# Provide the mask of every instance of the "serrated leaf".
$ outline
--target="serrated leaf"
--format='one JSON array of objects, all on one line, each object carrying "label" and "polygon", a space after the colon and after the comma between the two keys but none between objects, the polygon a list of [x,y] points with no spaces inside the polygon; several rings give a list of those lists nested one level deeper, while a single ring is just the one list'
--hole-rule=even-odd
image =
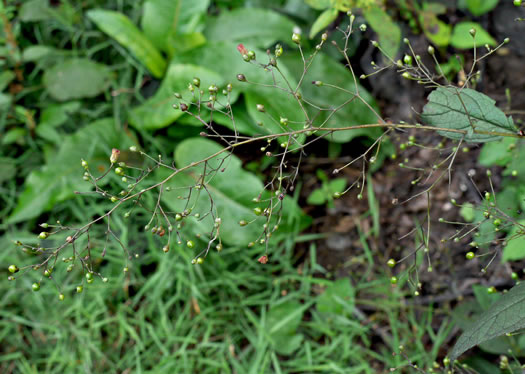
[{"label": "serrated leaf", "polygon": [[163,77],[166,66],[166,62],[160,53],[157,49],[132,22],[128,17],[118,12],[100,9],[94,9],[87,13],[88,17],[104,32],[117,41],[126,48],[130,50],[141,63],[157,78]]},{"label": "serrated leaf", "polygon": [[384,10],[377,6],[374,6],[367,9],[363,9],[363,14],[365,18],[370,25],[379,36],[379,44],[382,49],[390,58],[395,59],[401,42],[401,30],[399,27]]},{"label": "serrated leaf", "polygon": [[423,109],[422,119],[428,124],[435,127],[466,131],[466,134],[444,131],[438,131],[439,135],[458,140],[463,138],[466,142],[484,142],[493,141],[501,138],[501,133],[516,133],[516,128],[511,117],[506,117],[502,111],[495,106],[495,101],[483,94],[469,88],[459,89],[452,87],[439,87],[430,94],[428,98],[428,102]]},{"label": "serrated leaf", "polygon": [[80,164],[81,157],[86,159],[95,170],[98,162],[103,166],[108,166],[108,158],[113,147],[118,148],[124,147],[130,143],[122,133],[116,129],[112,118],[105,118],[97,121],[81,129],[74,134],[63,138],[61,145],[57,153],[41,168],[30,173],[24,184],[24,190],[18,199],[16,207],[7,220],[8,223],[15,223],[36,217],[41,213],[52,208],[54,204],[65,200],[74,196],[74,190],[87,191],[91,189],[92,185],[82,180],[83,169]]},{"label": "serrated leaf", "polygon": [[[286,17],[272,10],[260,8],[238,8],[231,11],[222,11],[219,16],[208,20],[204,33],[208,40],[213,41],[232,41],[242,43],[249,49],[254,49],[252,47],[265,48],[277,41],[290,41],[295,23]],[[263,59],[263,54],[258,56]]]},{"label": "serrated leaf", "polygon": [[43,79],[44,85],[52,97],[60,101],[97,96],[105,90],[109,85],[111,77],[111,73],[106,65],[99,64],[87,59],[79,58],[74,58],[62,62],[45,71]]},{"label": "serrated leaf", "polygon": [[[460,22],[454,26],[451,37],[450,44],[454,47],[460,49],[470,49],[474,47],[483,47],[486,43],[490,46],[495,46],[497,43],[490,35],[480,24],[473,22]],[[472,37],[470,33],[471,28],[476,30],[475,38]]]},{"label": "serrated leaf", "polygon": [[502,295],[500,299],[492,305],[486,312],[482,313],[472,325],[467,328],[459,338],[449,355],[452,362],[467,350],[488,340],[505,334],[514,332],[525,327],[525,282],[517,285],[508,292]]},{"label": "serrated leaf", "polygon": [[206,12],[209,5],[209,0],[148,0],[144,2],[143,11],[143,15],[141,21],[141,26],[145,35],[159,50],[163,50],[171,55],[174,49],[181,50],[177,44],[184,43],[187,36],[186,34],[191,34],[199,30],[202,18],[206,15]]},{"label": "serrated leaf", "polygon": [[309,34],[310,40],[321,31],[327,27],[337,18],[339,12],[336,8],[332,8],[326,10],[319,15],[311,27]]}]

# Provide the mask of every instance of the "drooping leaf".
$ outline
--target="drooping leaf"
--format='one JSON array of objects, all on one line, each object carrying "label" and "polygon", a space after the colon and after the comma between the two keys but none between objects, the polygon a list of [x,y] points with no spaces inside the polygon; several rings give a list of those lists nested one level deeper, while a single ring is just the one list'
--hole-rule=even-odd
[{"label": "drooping leaf", "polygon": [[[220,232],[221,239],[224,243],[234,245],[245,245],[259,236],[262,230],[263,218],[260,218],[252,224],[243,227],[239,227],[239,221],[244,220],[248,221],[257,218],[252,209],[263,204],[256,204],[252,200],[264,191],[264,186],[260,179],[255,175],[244,170],[240,159],[233,155],[224,160],[228,153],[224,152],[208,161],[207,170],[224,168],[224,171],[218,171],[209,181],[206,192],[202,190],[193,192],[190,202],[194,205],[193,212],[200,214],[203,218],[188,217],[185,222],[186,229],[192,233],[206,235],[214,223],[212,215],[204,215],[210,210],[211,202],[209,192],[218,215],[222,220]],[[224,149],[217,143],[208,139],[198,138],[190,138],[179,144],[175,151],[175,162],[177,167],[181,168],[194,162],[198,162]],[[176,195],[186,194],[188,187],[199,183],[198,176],[204,170],[202,165],[176,175],[166,184],[176,192],[163,194],[163,201],[172,211],[181,212],[186,208],[187,201],[178,199]],[[288,196],[283,201],[283,213],[286,217],[295,216],[301,220],[300,228],[304,226],[307,222],[296,203]],[[291,222],[284,218],[280,226],[284,232],[294,230]],[[170,171],[159,171],[158,176],[160,180],[168,175]],[[263,193],[263,197],[270,196]]]},{"label": "drooping leaf", "polygon": [[64,101],[81,98],[94,97],[103,92],[108,86],[112,76],[107,66],[82,58],[73,58],[62,62],[45,71],[43,79],[44,84],[47,90],[53,98],[60,101]]},{"label": "drooping leaf", "polygon": [[496,7],[499,1],[500,0],[467,0],[467,5],[470,12],[475,16],[480,16],[490,11]]},{"label": "drooping leaf", "polygon": [[157,49],[132,22],[128,17],[121,13],[102,9],[94,9],[87,12],[88,17],[104,32],[116,40],[126,48],[130,50],[141,63],[157,78],[162,77],[166,68],[166,62]]},{"label": "drooping leaf", "polygon": [[206,25],[205,34],[209,41],[232,41],[242,43],[249,49],[253,49],[254,47],[265,48],[277,41],[290,41],[295,24],[290,19],[276,12],[269,9],[257,8],[238,8],[231,11],[222,11],[218,17],[209,19]]},{"label": "drooping leaf", "polygon": [[480,315],[461,335],[450,353],[449,358],[453,361],[459,357],[462,353],[475,346],[490,339],[525,328],[525,282],[517,285],[508,292],[502,295],[500,299],[493,304],[488,310]]},{"label": "drooping leaf", "polygon": [[[483,47],[486,43],[490,46],[495,46],[497,43],[490,35],[480,24],[473,22],[461,22],[455,25],[451,35],[450,44],[454,47],[460,49],[469,49],[475,47]],[[471,28],[476,30],[475,38],[470,34]]]},{"label": "drooping leaf", "polygon": [[[325,109],[319,113],[317,109],[307,106],[311,118],[315,118],[314,125],[328,128],[377,123],[379,118],[373,111],[380,112],[374,99],[368,91],[352,78],[351,73],[344,66],[328,56],[321,53],[317,55],[316,59],[309,68],[302,87],[305,99]],[[341,143],[346,143],[354,138],[362,136],[376,138],[383,132],[378,128],[369,128],[341,131],[337,132],[327,137],[328,140]],[[287,53],[281,59],[290,70],[299,76],[303,70],[303,64],[298,54]],[[318,87],[310,82],[319,80],[342,88],[350,92],[345,92],[335,88],[323,86]],[[356,86],[359,92],[360,97],[348,102],[356,91]],[[332,115],[331,110],[339,107],[345,104]]]},{"label": "drooping leaf", "polygon": [[525,220],[522,220],[517,223],[519,224],[514,224],[510,232],[507,236],[506,241],[507,243],[503,250],[502,261],[511,261],[520,260],[525,258]]},{"label": "drooping leaf", "polygon": [[439,87],[430,94],[428,98],[428,103],[424,106],[422,118],[428,124],[435,127],[466,131],[466,134],[444,131],[439,131],[439,135],[458,140],[463,138],[466,142],[486,142],[496,140],[501,138],[501,134],[508,134],[516,132],[516,128],[511,117],[506,117],[502,111],[495,106],[495,101],[483,94],[474,90],[466,88],[462,89],[458,89],[453,87]]},{"label": "drooping leaf", "polygon": [[334,8],[330,8],[321,13],[315,21],[311,27],[309,34],[309,36],[311,39],[321,31],[327,27],[338,17],[339,11]]},{"label": "drooping leaf", "polygon": [[374,6],[363,10],[363,14],[366,20],[378,35],[379,39],[378,41],[381,48],[390,58],[395,59],[401,42],[401,31],[399,27],[384,10],[377,6]]},{"label": "drooping leaf", "polygon": [[95,171],[98,163],[102,166],[108,166],[108,159],[112,148],[120,148],[130,145],[127,137],[122,136],[122,132],[116,129],[113,119],[107,118],[97,121],[81,129],[74,134],[64,138],[57,153],[48,160],[45,165],[29,174],[24,185],[24,190],[18,199],[16,207],[6,222],[13,223],[19,222],[36,217],[41,213],[52,208],[54,204],[70,198],[74,195],[74,191],[90,191],[91,184],[85,182],[82,178],[83,168],[79,165],[82,158],[88,161]]},{"label": "drooping leaf", "polygon": [[173,50],[181,50],[177,44],[184,43],[188,35],[200,30],[201,20],[206,14],[207,9],[209,5],[209,0],[146,0],[143,6],[143,15],[141,21],[141,26],[146,37],[154,44],[157,49],[164,51],[171,55]]}]

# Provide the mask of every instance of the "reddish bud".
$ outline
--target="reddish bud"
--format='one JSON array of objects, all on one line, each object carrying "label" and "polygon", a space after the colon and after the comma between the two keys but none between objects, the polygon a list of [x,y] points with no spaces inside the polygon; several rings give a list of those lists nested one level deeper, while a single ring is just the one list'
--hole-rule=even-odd
[{"label": "reddish bud", "polygon": [[112,164],[117,162],[118,158],[120,154],[120,150],[113,148],[112,151],[110,158],[110,161]]},{"label": "reddish bud", "polygon": [[237,49],[240,53],[242,55],[246,55],[248,54],[248,50],[246,49],[242,43],[240,44],[238,44]]},{"label": "reddish bud", "polygon": [[268,256],[266,255],[261,256],[258,260],[258,262],[260,262],[262,264],[266,264],[268,261]]}]

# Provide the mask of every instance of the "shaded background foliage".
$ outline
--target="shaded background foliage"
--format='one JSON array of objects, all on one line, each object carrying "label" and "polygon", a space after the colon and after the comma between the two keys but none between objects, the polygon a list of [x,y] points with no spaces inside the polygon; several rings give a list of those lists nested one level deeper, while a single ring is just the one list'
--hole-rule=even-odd
[{"label": "shaded background foliage", "polygon": [[[496,40],[480,25],[499,2],[483,2],[483,12],[475,1],[448,2],[451,8],[432,2],[395,1],[384,5],[374,1],[191,1],[187,0],[103,1],[5,1],[1,4],[0,59],[1,202],[1,264],[24,264],[32,256],[18,251],[12,240],[37,243],[38,223],[60,221],[64,223],[86,222],[112,208],[109,200],[82,198],[72,192],[90,190],[82,178],[81,157],[103,173],[112,149],[138,145],[148,153],[183,164],[210,153],[214,146],[198,138],[202,126],[174,107],[173,92],[187,92],[188,82],[197,75],[203,87],[234,82],[232,101],[237,130],[246,135],[275,132],[270,123],[261,128],[255,104],[262,103],[276,117],[285,112],[292,122],[302,114],[281,92],[236,82],[238,72],[257,82],[272,82],[267,73],[242,61],[235,46],[242,42],[262,59],[266,49],[282,42],[286,50],[280,67],[291,81],[297,81],[303,68],[298,49],[289,41],[295,26],[303,29],[303,51],[312,52],[323,29],[331,29],[330,40],[341,40],[334,26],[347,27],[346,10],[362,6],[358,21],[372,28],[351,38],[350,52],[357,61],[367,52],[368,38],[376,36],[389,54],[398,57],[403,33],[422,35],[448,56],[447,48],[471,49],[471,39],[460,31],[479,26],[480,43],[494,45]],[[86,285],[83,294],[74,294],[75,286],[85,283],[81,268],[68,273],[65,266],[57,267],[52,280],[43,280],[40,292],[30,293],[31,283],[41,280],[41,273],[30,272],[12,282],[1,281],[2,305],[0,312],[0,372],[163,372],[242,373],[279,372],[374,373],[406,364],[407,358],[425,368],[444,357],[455,331],[449,304],[439,309],[407,302],[407,290],[391,287],[385,256],[378,251],[379,209],[374,199],[361,213],[364,220],[372,215],[375,230],[358,230],[360,249],[331,269],[324,265],[331,260],[320,259],[316,240],[326,235],[300,231],[320,217],[307,217],[296,204],[309,198],[300,188],[288,201],[286,222],[265,266],[256,261],[263,249],[245,247],[252,233],[232,225],[225,227],[225,248],[221,254],[213,253],[202,266],[190,265],[195,251],[183,246],[164,255],[161,242],[142,230],[150,217],[135,212],[129,221],[117,216],[113,227],[130,252],[139,256],[130,260],[115,246],[96,265],[110,282]],[[234,187],[218,180],[217,189],[225,192],[220,202],[236,221],[253,208],[249,201],[271,166],[258,150],[242,150],[232,172],[246,196],[233,196]],[[322,79],[352,91],[355,85],[336,51],[327,49],[310,69],[306,80]],[[382,133],[374,128],[336,133],[316,151],[321,157],[345,155],[345,148],[363,149]],[[337,112],[328,125],[374,123],[378,118],[358,101]],[[334,91],[318,95],[313,86],[305,85],[301,93],[319,105],[339,105],[342,98]],[[384,109],[376,99],[372,82],[359,87],[362,97],[376,110]],[[104,226],[91,233],[95,249],[104,246]],[[493,373],[499,370],[479,355],[470,362]],[[326,196],[342,188],[323,180],[323,172],[311,171],[324,183]],[[123,185],[117,176],[111,176],[106,187],[118,190]],[[336,270],[350,263],[358,272],[341,276]],[[524,190],[514,183],[511,201],[518,201]],[[214,118],[227,131],[234,130],[230,120]],[[462,69],[451,60],[448,72],[452,78]],[[476,294],[479,303],[473,302],[472,311],[491,301]],[[381,155],[379,164],[395,152],[392,144]],[[509,344],[505,340],[491,353],[504,353]],[[453,18],[456,10],[462,19],[453,25],[442,20]],[[322,206],[330,200],[321,196],[310,200]],[[166,204],[179,208],[176,199],[166,198]],[[391,355],[404,345],[406,355]],[[486,165],[505,161],[485,159]],[[61,291],[66,296],[63,302],[56,297]]]}]

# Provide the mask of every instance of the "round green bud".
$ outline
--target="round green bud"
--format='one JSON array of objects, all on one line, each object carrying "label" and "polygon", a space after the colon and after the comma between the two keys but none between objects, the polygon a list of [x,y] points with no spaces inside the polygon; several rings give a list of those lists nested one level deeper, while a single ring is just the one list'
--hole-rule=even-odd
[{"label": "round green bud", "polygon": [[522,0],[514,0],[513,2],[514,6],[521,6],[522,4]]},{"label": "round green bud", "polygon": [[88,167],[88,163],[84,160],[82,158],[81,162],[81,166],[85,168],[86,170]]},{"label": "round green bud", "polygon": [[377,48],[379,45],[380,44],[376,41],[371,41],[372,46]]},{"label": "round green bud", "polygon": [[85,275],[86,279],[88,280],[92,280],[94,277],[92,272],[87,272]]},{"label": "round green bud", "polygon": [[476,33],[476,29],[475,28],[471,28],[469,31],[469,34],[473,37],[475,37]]},{"label": "round green bud", "polygon": [[395,260],[391,258],[391,260],[390,258],[387,262],[387,265],[391,268],[395,267],[396,266],[396,262]]},{"label": "round green bud", "polygon": [[501,219],[498,218],[493,221],[493,225],[497,227],[498,226],[500,226],[502,222]]},{"label": "round green bud", "polygon": [[367,25],[365,24],[361,24],[359,27],[360,31],[365,32],[367,29]]},{"label": "round green bud", "polygon": [[336,199],[337,199],[341,197],[341,193],[339,192],[334,192],[333,194],[333,198]]},{"label": "round green bud", "polygon": [[32,290],[36,292],[40,290],[40,283],[36,283],[36,282],[32,284]]},{"label": "round green bud", "polygon": [[430,55],[434,55],[435,54],[435,50],[433,46],[429,46],[427,49],[427,51]]},{"label": "round green bud", "polygon": [[390,278],[390,282],[393,286],[394,285],[398,283],[398,278],[394,276]]},{"label": "round green bud", "polygon": [[200,257],[196,259],[196,263],[200,265],[201,264],[203,264],[204,260],[202,257]]},{"label": "round green bud", "polygon": [[475,253],[471,251],[466,254],[466,259],[471,260],[475,258]]},{"label": "round green bud", "polygon": [[195,244],[192,240],[188,240],[186,244],[188,248],[194,248]]},{"label": "round green bud", "polygon": [[517,280],[518,278],[518,274],[516,272],[512,272],[511,274],[511,278],[514,280]]},{"label": "round green bud", "polygon": [[245,226],[249,223],[245,220],[241,220],[240,222],[239,220],[239,225],[241,226]]},{"label": "round green bud", "polygon": [[61,292],[58,296],[59,300],[62,301],[65,299],[65,295],[62,293]]},{"label": "round green bud", "polygon": [[300,44],[301,42],[301,35],[297,33],[293,33],[292,36],[292,41],[296,44]]},{"label": "round green bud", "polygon": [[38,237],[43,240],[47,238],[48,238],[49,234],[48,232],[41,232]]},{"label": "round green bud", "polygon": [[78,293],[82,293],[83,291],[83,286],[81,285],[76,287],[76,292]]},{"label": "round green bud", "polygon": [[19,268],[15,265],[13,264],[8,267],[8,271],[13,274],[19,271]]},{"label": "round green bud", "polygon": [[412,64],[412,56],[409,55],[405,55],[403,59],[404,64],[409,65],[411,66]]},{"label": "round green bud", "polygon": [[357,197],[358,200],[362,200],[363,199],[363,195],[362,194],[358,194]]},{"label": "round green bud", "polygon": [[516,170],[512,170],[511,174],[514,178],[515,177],[518,175],[518,171]]},{"label": "round green bud", "polygon": [[261,215],[263,211],[260,207],[255,207],[257,208],[253,208],[255,209],[253,210],[256,215],[259,216]]}]

